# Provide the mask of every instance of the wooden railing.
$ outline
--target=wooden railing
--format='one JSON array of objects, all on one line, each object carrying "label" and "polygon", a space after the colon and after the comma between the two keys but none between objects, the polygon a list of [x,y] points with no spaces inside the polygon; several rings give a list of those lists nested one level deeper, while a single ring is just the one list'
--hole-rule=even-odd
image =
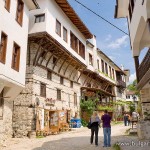
[{"label": "wooden railing", "polygon": [[117,80],[117,86],[119,86],[125,88],[126,88],[126,83],[125,82],[121,80]]},{"label": "wooden railing", "polygon": [[150,49],[149,49],[143,60],[138,69],[138,80],[140,81],[149,69],[150,67]]}]

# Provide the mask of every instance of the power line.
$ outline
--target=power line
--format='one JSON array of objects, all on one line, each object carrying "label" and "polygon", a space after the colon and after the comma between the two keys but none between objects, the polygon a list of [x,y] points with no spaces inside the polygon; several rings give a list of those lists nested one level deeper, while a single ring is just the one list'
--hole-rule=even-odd
[{"label": "power line", "polygon": [[82,6],[97,16],[103,20],[117,29],[127,35],[129,34],[127,33],[115,25],[111,23],[111,22],[107,20],[103,17],[98,14],[83,4],[78,1],[79,0],[73,0],[75,1]]}]

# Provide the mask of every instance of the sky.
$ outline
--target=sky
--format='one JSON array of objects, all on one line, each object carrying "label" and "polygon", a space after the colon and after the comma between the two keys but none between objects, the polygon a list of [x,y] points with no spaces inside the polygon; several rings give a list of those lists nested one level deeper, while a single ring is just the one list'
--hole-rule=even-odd
[{"label": "sky", "polygon": [[[78,15],[88,28],[89,29],[91,33],[95,35],[97,40],[97,47],[100,49],[120,67],[122,64],[124,67],[124,69],[129,69],[130,71],[130,83],[136,78],[135,69],[134,60],[132,56],[132,52],[130,48],[130,43],[129,36],[115,28],[97,16],[79,4],[74,0],[68,0],[68,1],[74,9]],[[116,1],[114,0],[77,0],[107,20],[127,33],[128,33],[128,27],[127,20],[126,18],[120,19],[115,19],[114,16]]]}]

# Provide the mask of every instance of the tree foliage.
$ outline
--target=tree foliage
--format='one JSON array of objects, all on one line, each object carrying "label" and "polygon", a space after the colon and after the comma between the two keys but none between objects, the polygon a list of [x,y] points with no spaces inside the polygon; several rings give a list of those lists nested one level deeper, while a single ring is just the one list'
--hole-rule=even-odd
[{"label": "tree foliage", "polygon": [[96,103],[97,105],[98,100],[96,97],[95,99],[81,100],[80,104],[80,108],[84,111],[85,111],[89,114],[87,115],[91,115],[96,108]]},{"label": "tree foliage", "polygon": [[[142,110],[141,102],[140,97],[140,93],[137,89],[137,80],[134,80],[132,84],[128,85],[127,89],[131,91],[134,91],[135,93],[135,95],[137,95],[139,99],[138,105],[137,108],[138,113],[141,114]],[[134,109],[134,107],[133,109],[131,104],[131,109],[135,110]]]}]

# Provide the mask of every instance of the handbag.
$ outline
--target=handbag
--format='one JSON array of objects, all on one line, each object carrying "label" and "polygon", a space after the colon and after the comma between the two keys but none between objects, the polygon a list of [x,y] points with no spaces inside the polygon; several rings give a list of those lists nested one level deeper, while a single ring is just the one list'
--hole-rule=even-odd
[{"label": "handbag", "polygon": [[88,122],[87,128],[90,129],[91,129],[91,122]]},{"label": "handbag", "polygon": [[90,129],[91,129],[91,118],[90,121],[88,123],[87,128]]}]

